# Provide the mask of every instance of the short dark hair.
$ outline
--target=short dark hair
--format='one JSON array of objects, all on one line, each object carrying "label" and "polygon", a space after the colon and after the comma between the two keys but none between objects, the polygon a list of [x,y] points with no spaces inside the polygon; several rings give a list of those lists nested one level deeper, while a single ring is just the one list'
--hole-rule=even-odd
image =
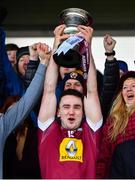
[{"label": "short dark hair", "polygon": [[19,48],[16,44],[12,43],[8,43],[10,44],[6,44],[6,51],[16,50],[16,52]]},{"label": "short dark hair", "polygon": [[80,98],[82,101],[83,103],[84,95],[82,93],[74,89],[66,89],[68,90],[64,90],[61,95],[60,99],[61,101],[61,98],[67,95],[72,95]]}]

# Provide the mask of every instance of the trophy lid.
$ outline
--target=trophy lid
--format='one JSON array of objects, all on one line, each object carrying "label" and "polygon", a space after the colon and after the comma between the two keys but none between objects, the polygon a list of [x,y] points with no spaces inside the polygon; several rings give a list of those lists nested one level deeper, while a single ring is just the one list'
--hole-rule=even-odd
[{"label": "trophy lid", "polygon": [[79,25],[86,25],[91,26],[93,22],[93,19],[90,14],[86,11],[82,9],[78,8],[68,8],[64,10],[59,14],[61,15],[59,15],[62,25],[63,23],[65,24],[69,27],[75,27]]}]

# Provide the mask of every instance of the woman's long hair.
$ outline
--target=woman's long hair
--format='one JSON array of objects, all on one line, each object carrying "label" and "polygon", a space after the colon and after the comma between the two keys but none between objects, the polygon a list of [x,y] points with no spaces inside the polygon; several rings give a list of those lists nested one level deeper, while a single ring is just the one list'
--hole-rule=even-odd
[{"label": "woman's long hair", "polygon": [[127,126],[129,117],[135,110],[135,105],[128,107],[127,107],[122,95],[122,91],[120,91],[114,101],[112,105],[112,107],[110,111],[111,123],[109,130],[109,136],[111,140],[115,140],[119,133],[120,134],[124,134],[126,126]]}]

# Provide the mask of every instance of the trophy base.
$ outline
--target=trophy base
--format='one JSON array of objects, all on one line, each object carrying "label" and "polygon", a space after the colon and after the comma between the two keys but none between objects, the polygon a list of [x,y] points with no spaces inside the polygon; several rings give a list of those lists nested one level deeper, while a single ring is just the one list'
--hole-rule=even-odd
[{"label": "trophy base", "polygon": [[64,30],[65,35],[66,34],[71,34],[69,35],[74,34],[79,32],[77,28],[78,27],[66,27]]}]

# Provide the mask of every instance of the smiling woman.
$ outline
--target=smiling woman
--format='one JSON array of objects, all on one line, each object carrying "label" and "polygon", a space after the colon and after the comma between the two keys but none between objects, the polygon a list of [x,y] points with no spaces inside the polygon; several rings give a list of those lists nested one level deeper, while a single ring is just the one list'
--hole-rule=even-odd
[{"label": "smiling woman", "polygon": [[133,78],[128,78],[124,83],[122,93],[124,99],[127,107],[131,106],[135,104],[135,96],[134,98],[135,94],[134,95],[135,87],[135,79]]},{"label": "smiling woman", "polygon": [[[121,144],[126,141],[133,139],[135,139],[135,88],[135,71],[129,71],[123,75],[120,80],[118,91],[118,93],[112,105],[112,106],[108,120],[104,126],[103,129],[103,134],[101,146],[100,153],[98,160],[97,169],[97,177],[100,178],[109,178],[109,176],[111,161],[114,165],[113,160],[113,155],[115,148],[116,150],[117,145]],[[114,166],[113,168],[118,169],[118,163],[115,168]],[[127,177],[125,171],[125,177],[121,177],[123,178]],[[115,177],[118,178],[120,177]]]}]

